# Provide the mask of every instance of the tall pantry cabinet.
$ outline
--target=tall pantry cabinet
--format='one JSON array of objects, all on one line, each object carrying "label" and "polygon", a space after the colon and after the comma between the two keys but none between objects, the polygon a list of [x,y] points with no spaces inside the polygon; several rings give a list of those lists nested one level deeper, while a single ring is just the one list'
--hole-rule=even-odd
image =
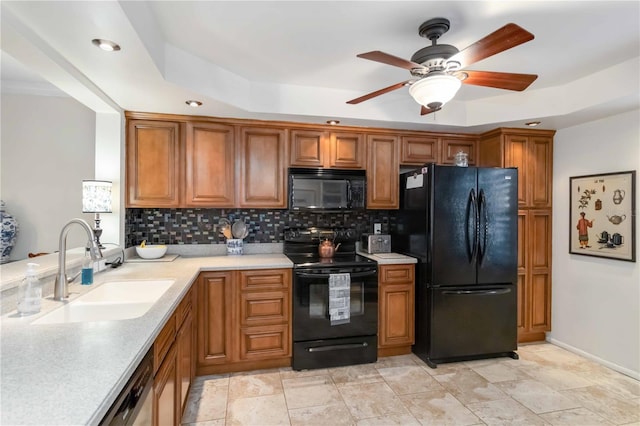
[{"label": "tall pantry cabinet", "polygon": [[518,342],[526,342],[544,340],[546,332],[551,330],[551,251],[552,179],[553,137],[556,131],[527,129],[500,128],[481,135],[478,143],[479,165],[491,167],[516,167],[518,171]]}]

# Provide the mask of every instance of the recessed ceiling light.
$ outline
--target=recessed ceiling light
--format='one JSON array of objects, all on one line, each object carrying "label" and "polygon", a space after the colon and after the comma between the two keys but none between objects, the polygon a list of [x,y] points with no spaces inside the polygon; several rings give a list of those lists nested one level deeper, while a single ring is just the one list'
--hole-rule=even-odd
[{"label": "recessed ceiling light", "polygon": [[92,42],[94,45],[106,51],[118,51],[122,48],[116,43],[112,41],[104,39],[93,39]]},{"label": "recessed ceiling light", "polygon": [[326,123],[330,125],[336,125],[340,123],[340,121],[338,120],[328,120]]},{"label": "recessed ceiling light", "polygon": [[533,122],[529,122],[525,123],[526,126],[533,127],[537,126],[542,123],[539,121],[531,121]]},{"label": "recessed ceiling light", "polygon": [[196,108],[202,105],[202,102],[195,100],[188,100],[187,99],[186,104],[192,107]]}]

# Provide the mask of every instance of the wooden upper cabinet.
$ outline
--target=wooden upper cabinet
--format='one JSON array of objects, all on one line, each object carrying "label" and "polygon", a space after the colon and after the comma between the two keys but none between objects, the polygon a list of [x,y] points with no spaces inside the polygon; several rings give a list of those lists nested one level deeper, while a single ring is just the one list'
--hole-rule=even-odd
[{"label": "wooden upper cabinet", "polygon": [[328,138],[328,133],[323,131],[303,130],[299,130],[295,129],[290,131],[290,158],[289,162],[290,166],[299,167],[323,167],[325,161],[326,141]]},{"label": "wooden upper cabinet", "polygon": [[295,167],[341,168],[346,169],[363,169],[365,164],[365,148],[364,135],[360,133],[337,132],[333,133],[321,131],[292,129],[290,133],[290,148],[289,165]]},{"label": "wooden upper cabinet", "polygon": [[211,123],[188,122],[187,128],[185,156],[186,160],[185,195],[185,205],[195,207],[233,207],[235,203],[235,142],[233,126]]},{"label": "wooden upper cabinet", "polygon": [[426,163],[436,163],[439,161],[440,153],[440,142],[438,137],[426,136],[401,136],[400,157],[400,163],[408,165],[422,165]]},{"label": "wooden upper cabinet", "polygon": [[399,156],[398,137],[390,135],[370,135],[367,135],[367,209],[397,209],[399,205]]},{"label": "wooden upper cabinet", "polygon": [[442,153],[440,163],[443,164],[455,164],[455,155],[459,152],[465,152],[468,156],[468,165],[476,165],[477,154],[476,154],[478,142],[476,136],[471,136],[469,137],[445,137],[441,138],[441,145]]},{"label": "wooden upper cabinet", "polygon": [[495,167],[514,167],[518,169],[518,199],[520,208],[551,208],[552,202],[552,173],[553,139],[554,131],[543,130],[499,129],[481,136],[479,144],[480,165]]},{"label": "wooden upper cabinet", "polygon": [[550,208],[552,205],[552,161],[553,157],[552,150],[552,138],[547,136],[532,136],[529,140],[529,180],[528,185],[530,189],[530,195],[529,204],[535,208]]},{"label": "wooden upper cabinet", "polygon": [[285,129],[275,128],[243,127],[240,130],[238,159],[239,167],[239,199],[237,204],[241,207],[272,208],[283,208],[287,207],[286,192],[286,170],[285,161],[287,150],[286,144],[287,142]]},{"label": "wooden upper cabinet", "polygon": [[366,147],[363,133],[351,133],[343,132],[341,133],[332,133],[329,142],[329,162],[328,167],[333,168],[356,169],[361,169],[365,167],[366,159],[365,155]]},{"label": "wooden upper cabinet", "polygon": [[178,207],[181,201],[180,192],[182,171],[181,166],[181,128],[180,123],[148,120],[130,120],[127,127],[126,166],[126,184],[127,198],[126,207]]}]

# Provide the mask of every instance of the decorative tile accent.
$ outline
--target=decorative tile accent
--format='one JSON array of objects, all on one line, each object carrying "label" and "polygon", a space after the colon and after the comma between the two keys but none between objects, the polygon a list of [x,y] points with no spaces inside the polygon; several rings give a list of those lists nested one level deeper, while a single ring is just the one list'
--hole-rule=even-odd
[{"label": "decorative tile accent", "polygon": [[125,214],[125,230],[126,248],[137,245],[145,240],[150,244],[224,244],[226,240],[219,230],[218,223],[221,218],[226,218],[232,223],[236,220],[244,220],[248,226],[249,234],[245,239],[245,244],[258,243],[283,243],[283,232],[288,227],[342,227],[354,229],[359,237],[363,233],[372,232],[374,222],[382,223],[382,233],[389,232],[390,211],[378,210],[370,210],[363,212],[325,213],[292,212],[285,210],[248,209],[244,210],[228,209],[203,209],[195,208],[175,209],[129,208]]}]

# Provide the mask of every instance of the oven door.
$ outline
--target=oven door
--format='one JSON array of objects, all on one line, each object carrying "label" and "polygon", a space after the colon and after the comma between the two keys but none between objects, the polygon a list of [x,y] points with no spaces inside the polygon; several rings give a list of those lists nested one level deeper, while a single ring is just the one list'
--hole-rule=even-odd
[{"label": "oven door", "polygon": [[[377,266],[370,267],[348,268],[303,268],[295,270],[293,296],[293,338],[295,342],[346,337],[376,335],[378,320],[378,289]],[[330,313],[329,281],[330,274],[349,273],[350,277],[350,297],[349,316],[348,320],[338,321],[332,320]]]}]

